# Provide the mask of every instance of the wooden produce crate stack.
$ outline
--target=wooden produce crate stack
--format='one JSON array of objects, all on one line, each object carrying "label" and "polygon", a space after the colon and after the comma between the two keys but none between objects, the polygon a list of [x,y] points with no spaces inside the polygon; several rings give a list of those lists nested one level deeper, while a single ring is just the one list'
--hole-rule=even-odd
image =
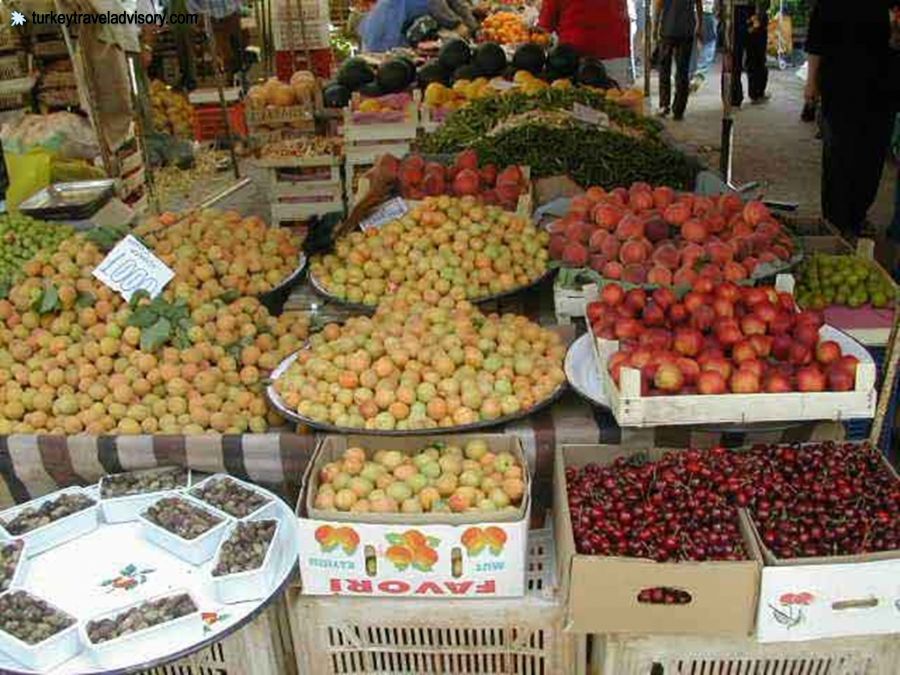
[{"label": "wooden produce crate stack", "polygon": [[411,146],[417,135],[420,95],[416,89],[407,107],[402,120],[394,122],[379,122],[363,123],[354,120],[353,106],[361,100],[356,94],[350,106],[344,109],[342,131],[345,144],[345,188],[348,207],[352,207],[356,202],[359,195],[358,187],[359,179],[375,162],[380,155],[389,153],[401,158],[410,152]]},{"label": "wooden produce crate stack", "polygon": [[28,97],[34,85],[34,79],[29,76],[31,57],[24,54],[21,41],[18,36],[7,23],[0,31],[0,123],[17,118],[25,113],[30,103]]},{"label": "wooden produce crate stack", "polygon": [[295,51],[327,49],[330,44],[330,12],[327,0],[280,0],[273,5],[273,32],[275,51]]},{"label": "wooden produce crate stack", "polygon": [[[193,119],[195,140],[200,141],[214,140],[226,137],[227,133],[222,116],[218,92],[214,89],[197,89],[189,94],[189,100],[194,108],[194,114]],[[247,129],[243,103],[240,99],[240,90],[236,86],[224,90],[227,112],[231,133],[235,137],[247,136]]]},{"label": "wooden produce crate stack", "polygon": [[268,185],[271,204],[271,222],[273,226],[298,224],[314,216],[344,210],[340,169],[340,157],[333,155],[321,155],[310,157],[289,157],[267,158],[258,161],[258,165],[266,168],[269,175]]},{"label": "wooden produce crate stack", "polygon": [[119,172],[117,186],[119,197],[137,213],[145,213],[149,203],[149,196],[146,185],[146,173],[140,148],[136,137],[131,137],[117,153]]}]

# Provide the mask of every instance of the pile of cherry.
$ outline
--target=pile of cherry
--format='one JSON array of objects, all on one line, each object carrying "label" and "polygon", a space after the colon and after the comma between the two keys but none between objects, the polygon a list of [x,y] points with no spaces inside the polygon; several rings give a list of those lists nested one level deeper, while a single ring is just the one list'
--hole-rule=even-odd
[{"label": "pile of cherry", "polygon": [[[590,555],[640,557],[662,562],[697,561],[730,561],[748,559],[738,524],[738,508],[746,508],[765,546],[779,559],[870,553],[900,549],[900,483],[869,444],[827,442],[774,446],[758,446],[746,451],[733,451],[722,448],[668,452],[651,462],[637,458],[619,458],[605,467],[595,464],[566,469],[567,494],[577,552]],[[678,603],[672,594],[662,594],[655,601],[648,592],[646,602]]]},{"label": "pile of cherry", "polygon": [[640,370],[642,395],[727,394],[845,391],[854,389],[858,359],[852,355],[844,355],[839,344],[831,340],[820,340],[819,330],[823,323],[822,315],[814,311],[797,312],[792,295],[769,287],[744,287],[728,282],[715,285],[710,279],[700,278],[680,300],[670,288],[659,288],[650,293],[641,288],[625,291],[619,284],[611,283],[602,288],[599,300],[588,304],[586,314],[595,337],[619,340],[619,350],[610,357],[607,366],[614,382],[619,383],[622,367]]}]

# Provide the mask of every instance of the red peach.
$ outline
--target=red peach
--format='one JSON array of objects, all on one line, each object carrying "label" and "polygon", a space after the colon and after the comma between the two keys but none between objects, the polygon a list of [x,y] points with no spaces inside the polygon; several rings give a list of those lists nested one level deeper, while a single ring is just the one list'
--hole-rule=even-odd
[{"label": "red peach", "polygon": [[733,393],[739,394],[758,393],[760,389],[759,377],[755,373],[748,370],[739,370],[732,375],[730,379],[730,388]]},{"label": "red peach", "polygon": [[654,383],[657,388],[669,393],[675,393],[679,391],[684,384],[685,379],[684,375],[676,363],[662,363],[658,367],[654,376]]},{"label": "red peach", "polygon": [[700,373],[697,380],[697,389],[700,394],[707,395],[718,395],[726,393],[727,389],[727,383],[726,379],[720,372],[712,370],[707,370]]},{"label": "red peach", "polygon": [[785,393],[793,391],[791,384],[790,379],[781,373],[774,372],[767,375],[764,385],[764,390],[768,393]]},{"label": "red peach", "polygon": [[825,375],[817,365],[814,364],[799,368],[796,375],[797,379],[797,389],[802,392],[820,392],[825,390],[827,382]]},{"label": "red peach", "polygon": [[735,362],[739,364],[745,361],[757,359],[758,354],[749,339],[743,339],[734,345],[732,349],[732,357]]},{"label": "red peach", "polygon": [[614,283],[608,283],[600,290],[600,300],[609,307],[614,307],[623,303],[625,299],[625,292],[621,285]]},{"label": "red peach", "polygon": [[820,363],[827,366],[841,358],[841,350],[840,346],[836,341],[828,340],[819,343],[816,348],[816,360]]},{"label": "red peach", "polygon": [[755,315],[746,315],[741,320],[740,324],[742,332],[746,335],[762,335],[766,333],[766,323]]},{"label": "red peach", "polygon": [[686,356],[695,356],[699,354],[703,346],[703,336],[701,332],[695,329],[686,328],[676,330],[673,345],[675,350],[680,354]]}]

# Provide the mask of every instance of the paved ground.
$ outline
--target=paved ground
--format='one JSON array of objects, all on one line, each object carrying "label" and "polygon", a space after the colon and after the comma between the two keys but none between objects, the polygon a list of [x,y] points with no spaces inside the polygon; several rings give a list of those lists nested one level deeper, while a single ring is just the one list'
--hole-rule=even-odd
[{"label": "paved ground", "polygon": [[[804,215],[820,214],[819,190],[821,145],[814,137],[815,125],[802,123],[799,118],[803,103],[803,83],[793,70],[770,70],[769,88],[770,100],[762,105],[751,105],[747,101],[735,115],[734,180],[739,184],[754,180],[767,181],[766,197],[774,199],[799,202]],[[719,72],[716,67],[701,90],[691,95],[684,122],[667,120],[666,124],[672,136],[687,148],[703,157],[713,167],[718,167],[722,108],[720,99]],[[893,210],[893,191],[897,168],[886,165],[877,202],[870,213],[871,221],[883,229],[890,221]],[[657,101],[658,92],[654,75],[652,101]]]}]

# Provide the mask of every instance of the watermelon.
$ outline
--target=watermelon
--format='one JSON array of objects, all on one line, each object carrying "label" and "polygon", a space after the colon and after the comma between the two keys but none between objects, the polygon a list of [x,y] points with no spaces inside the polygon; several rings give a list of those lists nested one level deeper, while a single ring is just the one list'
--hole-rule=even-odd
[{"label": "watermelon", "polygon": [[382,92],[387,93],[396,93],[404,90],[412,83],[414,76],[414,69],[410,67],[410,64],[400,59],[393,59],[382,64],[378,71],[376,80]]},{"label": "watermelon", "polygon": [[524,70],[536,75],[543,71],[545,65],[546,59],[544,51],[539,45],[532,43],[526,43],[517,48],[514,54],[512,62],[515,70]]},{"label": "watermelon", "polygon": [[359,90],[363,85],[373,82],[376,76],[371,66],[362,59],[357,57],[346,60],[338,73],[337,82],[351,91]]},{"label": "watermelon", "polygon": [[601,60],[591,57],[585,57],[581,62],[577,71],[576,79],[579,84],[603,88],[608,88],[613,85]]},{"label": "watermelon", "polygon": [[474,54],[473,63],[485,76],[492,77],[499,75],[505,70],[507,63],[505,52],[497,43],[489,42],[479,45]]},{"label": "watermelon", "polygon": [[570,77],[576,73],[578,66],[578,54],[574,47],[569,45],[561,44],[552,49],[547,56],[547,69],[564,78]]},{"label": "watermelon", "polygon": [[336,82],[330,82],[323,89],[323,102],[326,107],[333,108],[343,108],[349,104],[351,96],[350,90]]},{"label": "watermelon", "polygon": [[471,60],[471,50],[468,44],[464,40],[456,39],[443,44],[439,52],[438,61],[443,68],[448,72],[455,72],[457,68],[466,64]]},{"label": "watermelon", "polygon": [[417,83],[419,87],[423,89],[433,82],[437,82],[443,84],[448,84],[450,79],[449,74],[440,64],[437,60],[431,60],[417,70]]}]

